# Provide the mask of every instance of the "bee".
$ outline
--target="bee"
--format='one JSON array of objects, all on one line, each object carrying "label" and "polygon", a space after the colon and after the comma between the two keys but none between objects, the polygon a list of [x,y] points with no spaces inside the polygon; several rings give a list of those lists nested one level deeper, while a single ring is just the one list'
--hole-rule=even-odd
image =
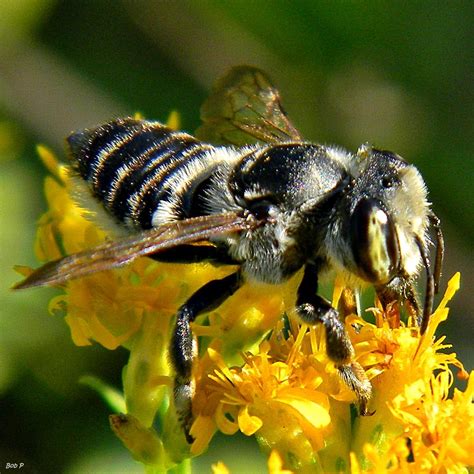
[{"label": "bee", "polygon": [[[183,263],[206,261],[221,265],[236,265],[236,271],[223,279],[210,281],[193,294],[177,311],[169,352],[175,373],[174,402],[188,441],[192,442],[191,434],[193,386],[192,367],[198,350],[190,326],[198,315],[216,309],[242,286],[254,282],[281,283],[303,268],[303,275],[296,294],[296,314],[309,325],[323,324],[325,331],[328,357],[335,363],[343,380],[358,396],[361,414],[366,414],[372,386],[352,361],[354,351],[338,311],[318,293],[318,282],[326,273],[340,274],[351,289],[372,284],[384,308],[393,302],[404,302],[416,317],[421,333],[425,333],[440,278],[444,247],[440,224],[427,199],[427,189],[418,170],[395,153],[363,144],[355,154],[335,146],[306,142],[289,120],[281,105],[278,92],[263,72],[246,65],[233,69],[217,83],[202,109],[203,124],[194,136],[172,130],[159,122],[129,118],[114,120],[100,126],[71,134],[66,140],[77,187],[86,187],[112,224],[124,230],[125,235],[96,247],[46,264],[16,285],[16,289],[58,284],[96,272],[124,265],[141,256],[148,256],[160,261]],[[426,287],[423,309],[417,302],[415,283],[423,266],[426,273]],[[433,271],[429,250],[431,229],[435,230],[436,252]]]}]

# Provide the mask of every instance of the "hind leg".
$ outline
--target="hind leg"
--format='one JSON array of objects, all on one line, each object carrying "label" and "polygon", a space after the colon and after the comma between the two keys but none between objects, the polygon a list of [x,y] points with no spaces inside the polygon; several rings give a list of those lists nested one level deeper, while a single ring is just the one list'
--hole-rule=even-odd
[{"label": "hind leg", "polygon": [[175,327],[170,346],[170,358],[175,371],[174,392],[174,400],[179,419],[183,426],[188,443],[192,443],[193,439],[190,434],[190,430],[192,422],[192,400],[194,393],[194,383],[192,377],[193,362],[197,354],[197,342],[192,333],[190,325],[198,315],[212,310],[218,307],[241,286],[240,272],[236,272],[220,280],[214,280],[206,284],[194,293],[179,309],[177,313]]}]

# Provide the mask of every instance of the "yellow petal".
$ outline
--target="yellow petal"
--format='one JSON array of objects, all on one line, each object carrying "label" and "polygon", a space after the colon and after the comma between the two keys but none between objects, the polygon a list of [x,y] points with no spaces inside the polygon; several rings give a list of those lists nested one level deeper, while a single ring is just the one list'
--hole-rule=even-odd
[{"label": "yellow petal", "polygon": [[89,326],[86,321],[81,318],[73,316],[69,314],[64,318],[69,327],[71,332],[71,337],[75,345],[80,346],[84,346],[91,345],[92,336],[92,332],[90,331]]},{"label": "yellow petal", "polygon": [[167,120],[166,125],[173,130],[180,130],[181,126],[181,119],[180,114],[176,110],[172,110],[169,115]]},{"label": "yellow petal", "polygon": [[281,456],[277,450],[273,449],[271,452],[267,462],[268,470],[268,474],[292,474],[292,471],[283,469],[283,462]]},{"label": "yellow petal", "polygon": [[362,474],[362,472],[356,455],[354,454],[356,453],[351,452],[350,455],[350,460],[351,474]]},{"label": "yellow petal", "polygon": [[212,470],[212,474],[230,474],[230,472],[223,462],[219,461],[217,462],[219,463],[211,465]]},{"label": "yellow petal", "polygon": [[449,281],[447,287],[447,289],[441,302],[439,305],[439,308],[443,308],[447,306],[446,305],[453,297],[460,287],[460,272],[457,272]]},{"label": "yellow petal", "polygon": [[55,155],[50,149],[43,145],[38,145],[36,148],[38,154],[43,164],[51,174],[62,181],[64,176],[62,169],[65,166],[60,165]]},{"label": "yellow petal", "polygon": [[329,403],[327,395],[321,392],[296,388],[291,388],[278,394],[277,400],[290,406],[294,409],[309,423],[316,428],[322,428],[327,426],[330,424],[331,420],[329,413]]},{"label": "yellow petal", "polygon": [[194,437],[194,441],[191,447],[191,452],[194,456],[201,453],[208,448],[209,443],[216,430],[216,426],[211,417],[198,415],[194,421],[191,428],[190,433]]},{"label": "yellow petal", "polygon": [[219,429],[222,433],[230,435],[235,434],[239,430],[239,426],[237,422],[230,420],[222,404],[220,404],[217,408],[215,415],[215,420],[217,425]]},{"label": "yellow petal", "polygon": [[248,408],[247,404],[244,408],[239,411],[238,418],[238,423],[240,431],[248,436],[252,435],[262,427],[263,423],[260,417],[249,415]]}]

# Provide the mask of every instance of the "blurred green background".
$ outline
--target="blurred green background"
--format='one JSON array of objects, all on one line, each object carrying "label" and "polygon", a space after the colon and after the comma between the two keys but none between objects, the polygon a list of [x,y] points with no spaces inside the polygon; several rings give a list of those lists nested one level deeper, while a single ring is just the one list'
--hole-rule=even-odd
[{"label": "blurred green background", "polygon": [[[63,139],[70,131],[138,111],[150,118],[165,120],[172,109],[180,111],[184,129],[191,131],[199,125],[199,108],[213,81],[232,65],[252,64],[267,71],[281,91],[289,115],[307,138],[314,141],[339,144],[353,150],[365,141],[397,152],[418,166],[426,180],[435,209],[442,219],[447,249],[443,285],[456,270],[462,271],[462,289],[453,303],[450,320],[442,327],[468,369],[473,367],[474,301],[473,291],[474,186],[474,2],[374,2],[293,0],[261,1],[41,0],[0,0],[0,290],[0,472],[5,472],[5,463],[25,463],[22,472],[142,472],[108,429],[107,409],[94,393],[76,383],[83,373],[92,373],[119,387],[120,371],[127,358],[125,351],[110,352],[98,347],[74,348],[64,322],[47,314],[47,304],[53,290],[40,290],[14,294],[7,289],[19,278],[11,269],[14,264],[36,265],[32,249],[36,221],[45,208],[42,192],[43,171],[35,152],[35,143],[49,144],[61,157]],[[210,472],[210,465],[221,458],[234,472],[259,473],[266,468],[251,439],[240,439],[239,445],[226,450],[226,437],[218,437],[205,457],[197,465],[196,472]]]}]

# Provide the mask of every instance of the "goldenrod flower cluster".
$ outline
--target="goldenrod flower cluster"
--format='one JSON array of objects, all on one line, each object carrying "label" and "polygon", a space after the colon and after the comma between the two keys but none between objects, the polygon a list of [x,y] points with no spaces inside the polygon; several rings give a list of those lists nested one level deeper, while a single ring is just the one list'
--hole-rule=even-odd
[{"label": "goldenrod flower cluster", "polygon": [[[323,327],[307,327],[285,312],[292,304],[298,277],[281,287],[262,285],[244,287],[215,311],[197,320],[192,327],[200,342],[200,353],[194,372],[196,392],[193,402],[194,422],[190,432],[196,440],[191,446],[187,445],[172,406],[172,379],[167,353],[176,309],[196,290],[209,280],[224,277],[235,269],[204,264],[186,265],[163,264],[142,257],[128,266],[68,282],[50,305],[50,311],[65,313],[74,343],[81,346],[98,343],[111,350],[123,345],[131,353],[123,378],[123,398],[127,413],[111,415],[112,428],[135,458],[144,463],[151,472],[164,472],[205,451],[217,430],[229,435],[239,432],[255,437],[268,457],[268,471],[273,474],[333,472],[371,473],[394,472],[468,472],[468,466],[474,466],[474,383],[443,338],[436,338],[435,332],[448,315],[447,304],[459,287],[459,274],[452,278],[442,301],[432,316],[427,332],[422,337],[412,324],[404,324],[397,314],[384,314],[380,308],[374,308],[375,324],[354,315],[346,318],[346,326],[355,350],[355,360],[365,371],[373,386],[374,394],[369,406],[371,416],[357,417],[355,395],[342,383],[334,364],[326,356]],[[96,245],[107,236],[93,224],[87,210],[79,208],[71,198],[71,186],[67,168],[59,164],[48,150],[40,147],[40,155],[52,174],[46,178],[45,189],[49,209],[40,219],[36,242],[36,255],[43,262]],[[466,381],[466,391],[452,390],[454,371]],[[228,469],[221,462],[213,467],[213,473],[228,473]],[[334,304],[342,290],[336,285]]]}]

